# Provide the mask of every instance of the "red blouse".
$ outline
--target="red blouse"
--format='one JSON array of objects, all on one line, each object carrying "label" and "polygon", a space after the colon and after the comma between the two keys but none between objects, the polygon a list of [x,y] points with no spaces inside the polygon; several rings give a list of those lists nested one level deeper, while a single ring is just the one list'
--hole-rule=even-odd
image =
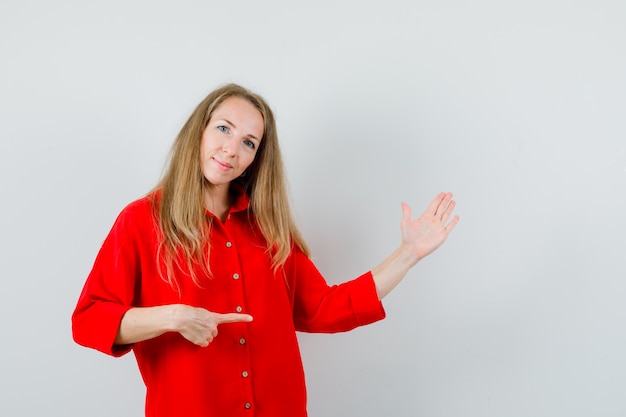
[{"label": "red blouse", "polygon": [[[331,333],[345,331],[383,319],[385,315],[370,272],[344,284],[329,286],[313,264],[300,250],[294,249],[282,268],[274,275],[266,243],[248,209],[248,197],[242,193],[231,208],[225,223],[214,217],[210,239],[211,243],[210,262],[213,277],[201,276],[201,289],[178,269],[181,295],[160,278],[156,262],[160,236],[149,196],[134,202],[121,212],[98,254],[72,317],[73,338],[76,342],[114,356],[121,356],[133,349],[146,389],[146,417],[211,417],[240,416],[273,417],[279,416],[302,417],[307,416],[305,380],[295,331]],[[123,346],[113,345],[122,316],[130,308],[162,305],[182,303],[220,313],[239,312],[252,314],[253,322],[224,324],[219,327],[219,335],[206,347],[196,346],[173,331],[150,340]]]}]

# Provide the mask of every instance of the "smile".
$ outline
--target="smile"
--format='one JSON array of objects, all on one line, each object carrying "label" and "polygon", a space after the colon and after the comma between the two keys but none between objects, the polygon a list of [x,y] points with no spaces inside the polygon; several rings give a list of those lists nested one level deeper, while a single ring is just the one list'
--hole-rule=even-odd
[{"label": "smile", "polygon": [[233,167],[231,164],[222,161],[213,157],[213,160],[219,169],[226,171],[234,168]]}]

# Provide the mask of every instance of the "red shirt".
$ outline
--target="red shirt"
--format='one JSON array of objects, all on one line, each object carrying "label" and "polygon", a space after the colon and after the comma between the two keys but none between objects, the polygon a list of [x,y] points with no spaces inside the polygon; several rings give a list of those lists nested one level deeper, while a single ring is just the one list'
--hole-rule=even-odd
[{"label": "red shirt", "polygon": [[[344,284],[329,286],[308,257],[297,249],[293,250],[283,267],[274,275],[266,243],[248,209],[248,197],[242,193],[231,208],[225,223],[214,217],[211,235],[210,263],[213,277],[201,276],[201,289],[177,269],[181,295],[160,278],[156,263],[160,236],[150,199],[146,197],[130,204],[121,212],[99,252],[72,317],[73,338],[76,342],[114,356],[121,356],[133,349],[146,389],[146,417],[223,417],[237,416],[274,417],[278,416],[303,417],[307,416],[305,380],[295,331],[328,333],[345,331],[385,318],[385,312],[377,296],[375,286],[370,272]],[[182,303],[220,313],[239,312],[251,314],[254,320],[248,323],[230,323],[219,326],[219,335],[206,347],[196,346],[174,331],[131,345],[113,345],[122,316],[132,307],[146,307]]]}]

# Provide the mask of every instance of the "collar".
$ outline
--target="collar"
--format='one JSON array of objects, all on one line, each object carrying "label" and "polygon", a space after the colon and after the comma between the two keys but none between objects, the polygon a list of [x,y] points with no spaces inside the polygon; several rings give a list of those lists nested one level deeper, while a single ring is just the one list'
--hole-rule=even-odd
[{"label": "collar", "polygon": [[234,198],[233,204],[230,206],[229,213],[239,212],[248,210],[250,202],[250,197],[245,191],[242,186],[236,183],[232,183],[230,188],[230,192]]},{"label": "collar", "polygon": [[[250,202],[250,198],[248,194],[242,186],[238,184],[233,183],[230,188],[230,192],[233,197],[233,202],[230,207],[229,214],[239,212],[245,211],[249,209]],[[159,202],[162,194],[162,189],[160,188],[150,193],[149,196]],[[205,212],[212,215],[213,214],[204,208]]]}]

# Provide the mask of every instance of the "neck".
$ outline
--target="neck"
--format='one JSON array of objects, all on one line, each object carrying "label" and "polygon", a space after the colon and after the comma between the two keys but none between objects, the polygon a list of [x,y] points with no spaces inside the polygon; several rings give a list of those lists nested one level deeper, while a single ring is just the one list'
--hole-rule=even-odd
[{"label": "neck", "polygon": [[204,200],[205,208],[219,218],[224,222],[228,213],[230,207],[232,203],[228,185],[222,186],[217,186],[209,185],[205,192]]}]

